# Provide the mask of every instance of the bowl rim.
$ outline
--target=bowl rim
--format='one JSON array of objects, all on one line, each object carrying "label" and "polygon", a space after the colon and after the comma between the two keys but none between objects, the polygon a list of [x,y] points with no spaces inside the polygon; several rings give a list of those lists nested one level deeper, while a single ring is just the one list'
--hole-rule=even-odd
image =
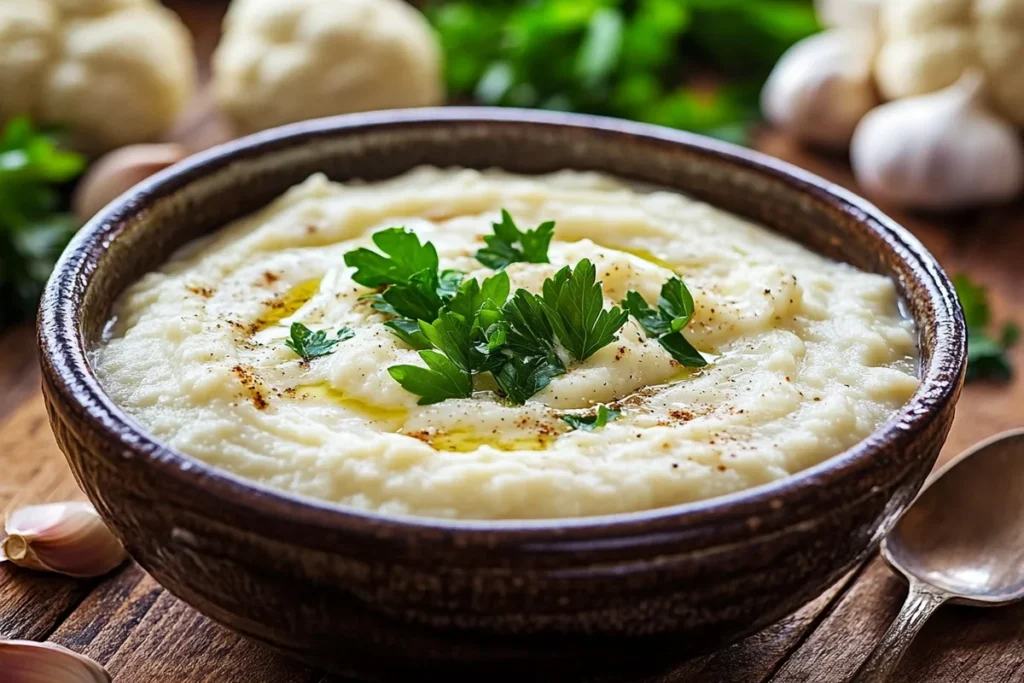
[{"label": "bowl rim", "polygon": [[[673,528],[734,523],[778,513],[780,500],[799,499],[817,487],[865,470],[874,456],[907,443],[931,422],[933,415],[956,398],[966,366],[966,325],[952,282],[918,239],[865,199],[814,174],[762,153],[693,133],[601,116],[494,107],[435,107],[340,115],[295,123],[242,137],[202,151],[136,185],[106,206],[80,229],[60,258],[41,298],[37,327],[45,389],[58,395],[55,402],[90,421],[110,444],[120,447],[120,456],[139,461],[181,484],[202,490],[237,508],[277,520],[326,529],[383,533],[419,530],[484,542],[498,532],[514,540],[548,541],[567,538],[565,533],[624,537],[668,522]],[[317,138],[359,134],[380,129],[461,124],[516,125],[577,129],[671,145],[768,176],[849,215],[875,233],[908,266],[921,285],[934,316],[935,343],[931,358],[920,366],[920,383],[912,397],[891,419],[855,445],[815,465],[783,478],[723,496],[640,511],[581,517],[497,520],[439,518],[369,511],[286,492],[241,477],[184,454],[153,437],[105,393],[93,371],[79,320],[84,292],[100,258],[127,222],[158,200],[180,190],[194,180],[224,168],[237,158],[273,153]]]}]

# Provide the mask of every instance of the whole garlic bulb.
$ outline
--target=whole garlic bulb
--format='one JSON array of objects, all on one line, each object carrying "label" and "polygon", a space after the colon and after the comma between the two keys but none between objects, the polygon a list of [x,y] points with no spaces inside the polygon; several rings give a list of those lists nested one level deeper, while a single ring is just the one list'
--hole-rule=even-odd
[{"label": "whole garlic bulb", "polygon": [[792,46],[778,61],[762,90],[761,101],[763,113],[770,122],[806,142],[837,149],[846,148],[859,121],[879,101],[870,75],[875,43],[872,31],[853,29],[831,29],[805,39]]},{"label": "whole garlic bulb", "polygon": [[851,28],[872,28],[877,24],[881,0],[815,0],[814,4],[817,17],[823,26]]},{"label": "whole garlic bulb", "polygon": [[981,98],[983,81],[980,72],[970,70],[954,84],[938,92],[888,103],[871,111],[858,126],[851,144],[851,162],[857,182],[870,194],[907,207],[933,209],[955,208],[974,204],[1007,200],[1020,193],[1024,185],[1024,148],[1016,130],[1008,123],[985,109]]}]

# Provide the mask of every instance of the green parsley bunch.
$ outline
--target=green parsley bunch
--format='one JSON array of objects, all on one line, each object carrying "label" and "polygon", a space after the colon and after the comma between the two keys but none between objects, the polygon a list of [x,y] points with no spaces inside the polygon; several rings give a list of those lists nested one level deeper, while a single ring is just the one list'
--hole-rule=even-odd
[{"label": "green parsley bunch", "polygon": [[86,166],[84,157],[60,148],[55,137],[37,130],[26,117],[18,117],[9,121],[0,137],[0,328],[34,312],[43,287],[56,261],[78,226],[78,222],[73,215],[64,211],[66,200],[60,186],[78,176]]},{"label": "green parsley bunch", "polygon": [[[657,310],[650,309],[637,292],[630,292],[622,306],[605,309],[602,285],[596,281],[596,267],[586,258],[573,267],[566,266],[543,283],[541,295],[520,288],[513,293],[504,267],[516,262],[549,263],[547,252],[553,235],[554,222],[545,222],[533,230],[521,231],[505,210],[476,256],[481,263],[499,271],[479,283],[451,270],[440,271],[436,248],[403,228],[389,228],[371,236],[380,253],[363,247],[345,254],[345,264],[354,268],[353,281],[379,291],[367,296],[375,309],[393,316],[386,324],[397,337],[417,350],[426,367],[396,364],[388,372],[423,405],[472,396],[478,376],[488,372],[507,400],[520,405],[567,371],[567,363],[583,361],[613,341],[631,312],[648,334],[656,338],[680,362],[691,367],[705,365],[704,359],[681,335],[694,310],[693,300],[682,281],[675,277],[664,286]],[[608,421],[606,413],[594,420]]]}]

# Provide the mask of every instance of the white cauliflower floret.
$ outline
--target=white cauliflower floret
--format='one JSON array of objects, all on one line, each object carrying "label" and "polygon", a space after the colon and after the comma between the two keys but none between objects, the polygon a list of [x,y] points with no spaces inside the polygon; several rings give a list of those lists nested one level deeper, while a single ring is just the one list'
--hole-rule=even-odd
[{"label": "white cauliflower floret", "polygon": [[309,118],[359,111],[440,104],[443,96],[440,48],[426,20],[416,10],[401,0],[234,0],[225,19],[224,34],[213,59],[214,92],[220,105],[241,131],[248,132]]},{"label": "white cauliflower floret", "polygon": [[880,90],[887,99],[896,99],[919,95],[942,89],[957,81],[966,70],[977,67],[985,73],[987,90],[993,105],[1005,116],[1019,125],[1024,125],[1024,36],[1024,0],[884,0],[881,9],[882,46],[877,57],[875,73]]},{"label": "white cauliflower floret", "polygon": [[176,15],[153,0],[0,0],[0,121],[25,113],[42,125],[58,125],[68,129],[76,146],[88,152],[102,152],[119,146],[158,138],[169,130],[194,91],[195,65],[189,34]]}]

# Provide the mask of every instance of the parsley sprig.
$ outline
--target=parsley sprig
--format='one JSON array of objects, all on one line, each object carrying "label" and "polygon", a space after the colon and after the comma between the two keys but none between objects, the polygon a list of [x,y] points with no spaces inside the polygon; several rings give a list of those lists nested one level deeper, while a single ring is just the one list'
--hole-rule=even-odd
[{"label": "parsley sprig", "polygon": [[295,322],[290,326],[290,337],[285,341],[285,345],[301,357],[303,361],[308,362],[315,358],[325,356],[331,353],[336,345],[353,337],[354,333],[352,329],[346,326],[338,330],[335,337],[329,338],[325,329],[314,332],[301,323]]},{"label": "parsley sprig", "polygon": [[607,310],[603,307],[604,296],[601,284],[596,282],[596,268],[589,260],[583,259],[573,269],[567,266],[543,283],[543,309],[560,342],[576,360],[583,361],[614,340],[616,334],[628,318],[628,314],[615,306]]},{"label": "parsley sprig", "polygon": [[653,310],[638,292],[630,291],[621,303],[648,335],[656,339],[670,354],[674,359],[686,367],[703,367],[708,363],[697,350],[683,336],[682,331],[692,318],[695,308],[694,300],[683,282],[677,277],[673,277],[663,285],[657,302],[658,308]]},{"label": "parsley sprig", "polygon": [[985,288],[972,282],[966,275],[961,274],[953,278],[956,291],[962,305],[968,330],[968,363],[966,379],[971,380],[983,378],[1010,379],[1014,373],[1006,352],[1019,341],[1021,334],[1019,326],[1012,322],[1005,322],[998,334],[993,336],[987,331],[991,323],[991,312]]},{"label": "parsley sprig", "polygon": [[521,231],[507,211],[502,209],[500,222],[492,224],[494,234],[484,238],[487,247],[476,252],[476,259],[487,267],[497,270],[516,262],[541,263],[549,263],[548,249],[553,236],[555,223],[551,221],[544,222],[533,230]]},{"label": "parsley sprig", "polygon": [[440,271],[438,255],[433,244],[429,242],[421,243],[415,234],[401,227],[392,227],[374,234],[371,239],[384,255],[363,247],[347,253],[344,257],[345,264],[356,269],[351,278],[359,284],[373,288],[383,288],[381,292],[369,295],[375,309],[397,317],[388,325],[401,338],[415,348],[427,348],[428,344],[418,331],[417,320],[433,321],[441,308],[452,297],[462,278],[462,274],[451,270]]},{"label": "parsley sprig", "polygon": [[[605,308],[603,289],[596,276],[596,267],[586,258],[573,267],[567,266],[543,282],[541,295],[520,288],[512,292],[508,275],[502,270],[481,282],[454,271],[440,271],[436,248],[403,228],[390,228],[373,235],[373,241],[383,254],[364,248],[345,254],[345,263],[356,269],[352,276],[357,283],[381,290],[370,295],[374,308],[395,317],[385,323],[396,336],[418,351],[424,365],[399,365],[388,368],[389,374],[424,405],[451,399],[472,397],[477,377],[488,372],[509,403],[522,404],[567,370],[567,361],[583,361],[612,342],[631,314],[677,358],[689,365],[702,365],[706,362],[679,333],[693,314],[693,300],[678,277],[664,286],[657,311],[651,310],[639,295],[631,291],[622,307]],[[520,232],[505,210],[492,238],[487,238],[488,248],[477,253],[477,259],[497,270],[515,261],[546,262],[554,224],[548,221],[532,231]],[[615,416],[605,408],[594,416],[600,427]]]},{"label": "parsley sprig", "polygon": [[621,412],[617,410],[611,409],[602,403],[592,415],[583,415],[565,414],[561,416],[562,420],[566,422],[573,430],[581,429],[585,431],[591,431],[606,426],[608,422],[615,420],[620,416]]}]

